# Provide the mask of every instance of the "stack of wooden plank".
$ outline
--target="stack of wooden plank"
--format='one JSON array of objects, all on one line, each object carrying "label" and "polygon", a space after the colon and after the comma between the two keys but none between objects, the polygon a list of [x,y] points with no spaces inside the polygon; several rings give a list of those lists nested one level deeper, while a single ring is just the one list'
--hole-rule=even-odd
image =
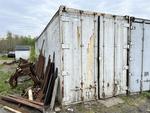
[{"label": "stack of wooden plank", "polygon": [[43,107],[43,103],[38,102],[29,100],[22,97],[11,95],[7,96],[3,96],[1,97],[3,101],[4,100],[10,102],[18,103],[24,105],[37,109],[37,110],[42,111]]}]

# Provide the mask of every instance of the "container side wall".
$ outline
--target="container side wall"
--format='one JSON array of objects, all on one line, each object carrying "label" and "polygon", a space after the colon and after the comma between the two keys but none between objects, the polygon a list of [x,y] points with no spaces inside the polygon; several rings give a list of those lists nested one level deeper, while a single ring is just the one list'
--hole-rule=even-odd
[{"label": "container side wall", "polygon": [[45,34],[41,35],[40,39],[39,37],[37,41],[36,39],[35,46],[35,50],[37,57],[40,53],[40,51],[42,47],[42,43],[44,39],[45,41],[45,35],[43,35]]},{"label": "container side wall", "polygon": [[55,65],[55,69],[58,68],[58,75],[60,79],[59,83],[58,88],[57,98],[60,103],[61,103],[62,99],[61,84],[61,75],[60,77],[61,73],[61,41],[60,36],[59,21],[59,16],[57,16],[53,21],[47,28],[45,32],[43,33],[45,37],[45,39],[44,37],[45,41],[43,51],[45,58],[46,58],[45,63],[45,70],[48,62],[48,58],[50,54],[51,59],[53,59],[53,55],[55,52],[55,61],[54,59]]},{"label": "container side wall", "polygon": [[[40,51],[42,47],[43,40],[45,40],[44,43],[43,47],[43,51],[42,52],[45,57],[46,61],[45,59],[45,70],[48,62],[49,54],[52,61],[53,59],[53,55],[55,52],[55,68],[58,68],[58,75],[60,78],[61,72],[61,40],[59,34],[60,36],[59,21],[59,16],[57,16],[59,15],[55,16],[51,22],[46,28],[45,30],[36,41],[36,44],[35,44],[37,52],[36,54],[39,55]],[[59,85],[58,91],[59,91],[57,96],[59,97],[59,101],[61,101],[61,88]]]},{"label": "container side wall", "polygon": [[51,57],[51,59],[53,59],[53,55],[55,52],[55,61],[56,67],[60,67],[60,54],[61,46],[60,41],[61,43],[59,36],[59,17],[57,16],[54,20],[47,28],[43,33],[40,38],[39,37],[37,41],[36,39],[36,48],[38,52],[36,53],[39,54],[40,50],[41,50],[43,41],[44,41],[43,50],[42,52],[46,59],[45,66],[47,65],[49,54]]}]

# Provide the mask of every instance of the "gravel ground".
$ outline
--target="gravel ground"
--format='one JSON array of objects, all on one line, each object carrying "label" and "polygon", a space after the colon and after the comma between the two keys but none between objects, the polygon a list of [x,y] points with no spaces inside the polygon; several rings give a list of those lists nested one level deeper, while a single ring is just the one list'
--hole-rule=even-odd
[{"label": "gravel ground", "polygon": [[17,66],[17,64],[9,65],[3,65],[4,62],[9,62],[7,63],[14,61],[12,60],[0,60],[0,67],[2,66],[2,68],[0,68],[0,72],[1,71],[8,72],[14,72]]},{"label": "gravel ground", "polygon": [[0,113],[12,113],[8,111],[7,111],[2,108],[0,109]]}]

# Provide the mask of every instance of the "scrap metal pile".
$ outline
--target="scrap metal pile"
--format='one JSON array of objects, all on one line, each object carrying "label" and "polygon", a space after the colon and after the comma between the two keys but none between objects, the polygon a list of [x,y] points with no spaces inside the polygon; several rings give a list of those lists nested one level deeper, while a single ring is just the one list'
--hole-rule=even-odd
[{"label": "scrap metal pile", "polygon": [[29,76],[32,80],[34,84],[31,89],[29,93],[28,91],[28,96],[24,97],[12,95],[6,96],[2,96],[2,100],[4,100],[8,102],[18,103],[19,104],[27,106],[43,111],[43,108],[48,108],[53,109],[55,101],[57,88],[58,84],[58,70],[55,66],[55,53],[53,53],[53,59],[50,58],[50,55],[49,57],[46,69],[44,69],[45,65],[45,58],[43,54],[42,53],[42,48],[41,51],[37,61],[35,64],[31,63],[26,60],[22,59],[20,59],[19,64],[14,75],[10,77],[9,82],[9,83],[14,89],[18,84],[18,78],[24,76]]}]

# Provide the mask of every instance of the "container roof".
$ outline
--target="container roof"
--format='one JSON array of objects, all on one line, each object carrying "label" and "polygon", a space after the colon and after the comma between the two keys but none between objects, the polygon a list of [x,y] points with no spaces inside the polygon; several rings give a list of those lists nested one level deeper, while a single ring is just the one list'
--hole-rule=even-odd
[{"label": "container roof", "polygon": [[[42,35],[47,28],[53,21],[57,16],[64,12],[70,12],[78,14],[79,13],[80,15],[80,13],[88,15],[97,15],[97,16],[106,14],[106,13],[96,12],[83,10],[71,8],[67,7],[63,5],[61,5],[57,11],[51,19],[44,29],[41,33],[35,40],[37,41]],[[117,15],[115,16],[120,16],[123,17],[121,15]],[[111,15],[113,14],[109,14],[107,13],[107,15]]]},{"label": "container roof", "polygon": [[115,16],[126,17],[131,18],[129,17],[133,18],[140,19],[138,20],[150,21],[149,19],[147,19],[139,18],[127,15],[122,16],[124,15],[117,15],[106,13],[99,12],[95,12],[83,10],[71,8],[69,8],[65,6],[61,5],[55,14],[49,22],[41,33],[35,40],[37,41],[42,35],[47,28],[55,18],[57,16],[64,12],[68,12],[77,13],[75,14],[80,13],[88,15],[94,15],[98,16],[103,15],[108,15]]}]

